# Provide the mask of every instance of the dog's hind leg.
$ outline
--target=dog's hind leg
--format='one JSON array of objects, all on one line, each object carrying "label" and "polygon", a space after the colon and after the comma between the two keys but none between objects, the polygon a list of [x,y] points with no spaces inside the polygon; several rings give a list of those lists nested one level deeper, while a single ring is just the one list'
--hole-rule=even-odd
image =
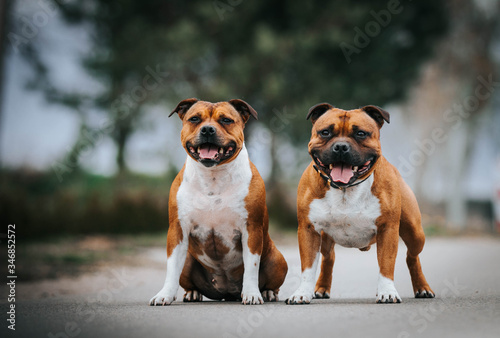
[{"label": "dog's hind leg", "polygon": [[330,293],[332,281],[332,273],[335,257],[334,246],[335,244],[332,238],[323,232],[322,232],[321,236],[322,240],[321,247],[322,260],[321,265],[321,271],[316,284],[314,294],[315,298],[330,298]]},{"label": "dog's hind leg", "polygon": [[423,248],[425,241],[425,235],[421,223],[420,213],[416,199],[409,187],[403,181],[402,192],[402,209],[399,234],[407,247],[407,263],[411,277],[415,298],[434,298],[435,294],[427,282],[422,270],[420,262],[419,255]]},{"label": "dog's hind leg", "polygon": [[186,259],[184,267],[180,279],[180,285],[184,288],[185,292],[183,299],[184,302],[199,302],[203,300],[203,296],[201,292],[197,288],[193,282],[193,276],[197,272],[194,270],[201,268],[201,266],[198,266],[199,264],[190,253],[188,253]]},{"label": "dog's hind leg", "polygon": [[259,288],[265,302],[273,302],[278,301],[278,292],[285,279],[288,269],[287,264],[282,254],[275,246],[271,239],[269,237],[269,242],[270,248],[267,255],[261,259],[261,262],[259,272]]}]

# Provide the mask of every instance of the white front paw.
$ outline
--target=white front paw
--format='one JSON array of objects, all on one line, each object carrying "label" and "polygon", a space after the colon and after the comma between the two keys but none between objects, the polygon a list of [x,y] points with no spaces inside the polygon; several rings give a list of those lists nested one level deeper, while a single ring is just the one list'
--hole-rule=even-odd
[{"label": "white front paw", "polygon": [[309,292],[302,290],[300,288],[292,294],[285,302],[290,305],[301,304],[309,304],[313,298],[313,292]]},{"label": "white front paw", "polygon": [[247,305],[263,304],[264,302],[261,293],[258,288],[254,288],[248,289],[243,288],[241,295],[242,299],[242,304]]},{"label": "white front paw", "polygon": [[164,288],[164,289],[160,290],[149,302],[150,307],[151,306],[161,306],[170,305],[176,298],[175,293],[170,292]]},{"label": "white front paw", "polygon": [[383,293],[379,292],[377,296],[377,303],[401,303],[402,301],[399,295],[395,289],[393,292],[387,292]]},{"label": "white front paw", "polygon": [[394,283],[391,279],[384,277],[381,274],[379,277],[377,297],[376,302],[379,303],[401,303],[402,301],[394,285]]}]

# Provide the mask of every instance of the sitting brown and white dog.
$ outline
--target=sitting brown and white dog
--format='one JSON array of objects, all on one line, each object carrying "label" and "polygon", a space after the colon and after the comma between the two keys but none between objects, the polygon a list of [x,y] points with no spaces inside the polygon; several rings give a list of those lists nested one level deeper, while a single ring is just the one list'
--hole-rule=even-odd
[{"label": "sitting brown and white dog", "polygon": [[169,197],[169,228],[167,236],[167,271],[164,286],[150,301],[150,305],[169,305],[175,300],[179,284],[185,289],[184,302],[202,301],[202,295],[214,300],[242,300],[242,304],[261,304],[265,301],[276,301],[287,272],[287,263],[275,246],[268,233],[268,216],[264,183],[256,168],[250,160],[244,142],[244,127],[250,116],[257,118],[257,112],[244,101],[236,99],[226,102],[212,103],[193,99],[182,100],[170,115],[177,113],[182,121],[181,142],[188,155],[184,166],[172,184]]},{"label": "sitting brown and white dog", "polygon": [[[386,120],[389,124],[389,113],[376,106],[368,106],[349,111],[338,109],[326,102],[312,107],[307,116],[313,122],[312,133],[308,148],[312,161],[303,174],[298,187],[298,235],[302,273],[300,286],[286,302],[290,304],[310,303],[312,298],[329,298],[334,260],[334,245],[357,248],[364,251],[368,250],[372,244],[377,243],[379,273],[377,303],[400,303],[401,299],[394,285],[394,269],[400,235],[407,247],[407,263],[411,276],[415,298],[433,298],[434,294],[423,275],[418,256],[424,245],[425,238],[421,223],[421,216],[415,196],[398,172],[382,155],[380,143],[380,129]],[[321,252],[323,256],[319,278],[314,282]]]}]

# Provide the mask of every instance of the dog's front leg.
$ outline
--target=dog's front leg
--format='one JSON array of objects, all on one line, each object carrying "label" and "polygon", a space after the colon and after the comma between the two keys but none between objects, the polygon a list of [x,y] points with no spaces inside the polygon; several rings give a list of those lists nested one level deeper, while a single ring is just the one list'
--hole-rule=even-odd
[{"label": "dog's front leg", "polygon": [[248,305],[253,304],[263,304],[264,302],[259,287],[259,273],[260,263],[263,247],[263,235],[262,228],[257,225],[253,225],[249,220],[246,231],[242,231],[242,250],[244,269],[242,290],[241,294],[242,300],[242,304]]},{"label": "dog's front leg", "polygon": [[188,239],[185,233],[184,235],[178,220],[170,226],[167,236],[167,267],[165,283],[163,287],[149,302],[150,305],[169,305],[176,299],[176,295],[179,287],[179,281],[181,273],[183,269],[186,258],[188,246]]},{"label": "dog's front leg", "polygon": [[302,269],[300,284],[297,290],[286,300],[286,304],[309,304],[313,298],[316,279],[316,273],[320,255],[321,239],[321,235],[308,220],[299,220],[298,236],[299,242],[299,249],[301,261],[301,271]]},{"label": "dog's front leg", "polygon": [[399,233],[399,225],[395,222],[389,222],[378,227],[377,236],[377,257],[380,271],[379,275],[377,295],[377,303],[401,303],[401,299],[394,285],[394,275],[395,263],[398,249]]}]

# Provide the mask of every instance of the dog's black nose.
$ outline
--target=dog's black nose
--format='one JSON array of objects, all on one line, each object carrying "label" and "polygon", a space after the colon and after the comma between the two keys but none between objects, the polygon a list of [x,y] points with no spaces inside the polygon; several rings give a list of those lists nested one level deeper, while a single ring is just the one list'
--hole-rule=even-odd
[{"label": "dog's black nose", "polygon": [[206,136],[211,136],[215,134],[216,132],[216,128],[210,125],[206,125],[201,128],[201,135]]},{"label": "dog's black nose", "polygon": [[332,150],[333,152],[338,154],[349,153],[351,150],[351,145],[347,142],[338,142],[333,145]]}]

